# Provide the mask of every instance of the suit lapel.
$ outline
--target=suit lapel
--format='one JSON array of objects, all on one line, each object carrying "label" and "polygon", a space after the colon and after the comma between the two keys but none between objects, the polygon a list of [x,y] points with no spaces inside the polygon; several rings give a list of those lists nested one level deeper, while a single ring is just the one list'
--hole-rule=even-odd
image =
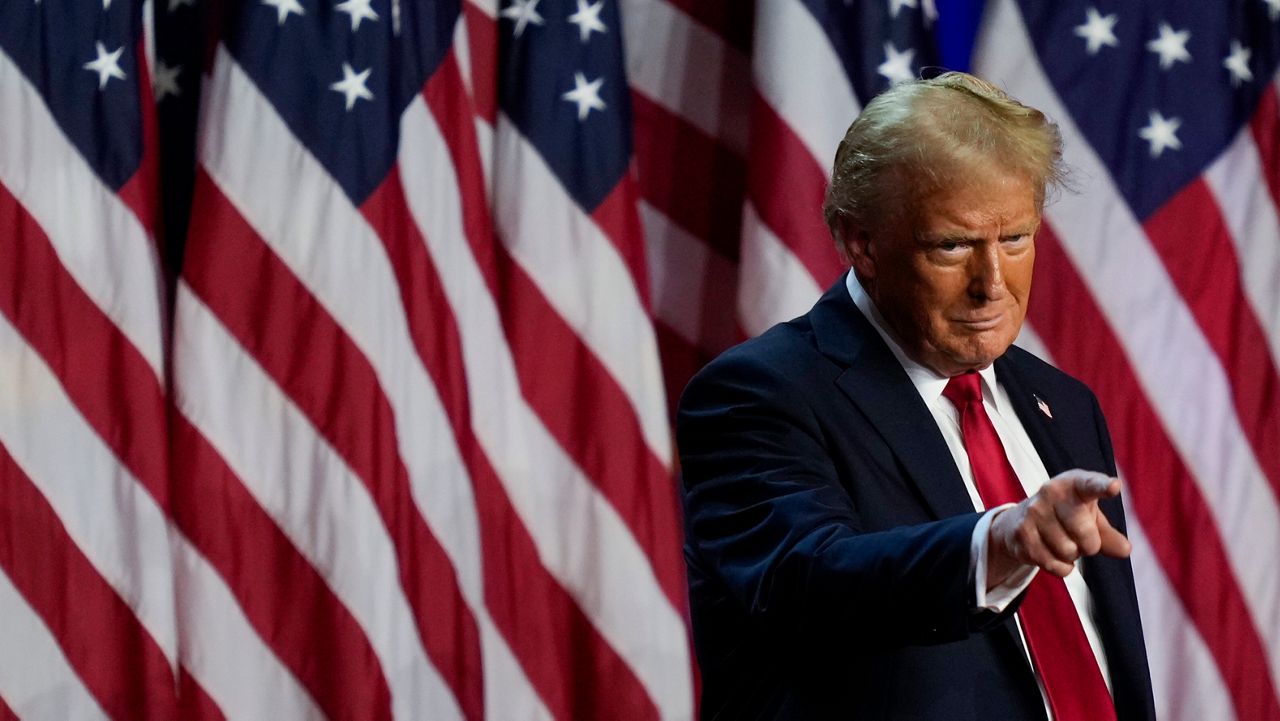
[{"label": "suit lapel", "polygon": [[891,449],[934,516],[942,518],[973,511],[973,505],[936,422],[901,365],[876,331],[852,302],[842,278],[816,305],[810,315],[818,347],[825,355],[847,368],[836,380],[836,385],[865,416]]},{"label": "suit lapel", "polygon": [[998,381],[1005,389],[1017,415],[1051,478],[1056,475],[1075,466],[1055,424],[1047,409],[1051,407],[1052,399],[1044,396],[1042,390],[1029,388],[1007,355],[997,359],[995,364]]},{"label": "suit lapel", "polygon": [[[1058,426],[1059,421],[1050,416],[1053,398],[1043,390],[1030,387],[1022,374],[1018,372],[1017,364],[1007,355],[996,361],[997,377],[1008,394],[1015,411],[1043,462],[1050,479],[1064,471],[1090,465],[1070,451],[1071,444],[1064,441],[1062,435],[1065,431]],[[1100,505],[1103,511],[1117,528],[1124,528],[1123,514],[1118,499],[1103,500]],[[1101,471],[1106,469],[1094,468]]]}]

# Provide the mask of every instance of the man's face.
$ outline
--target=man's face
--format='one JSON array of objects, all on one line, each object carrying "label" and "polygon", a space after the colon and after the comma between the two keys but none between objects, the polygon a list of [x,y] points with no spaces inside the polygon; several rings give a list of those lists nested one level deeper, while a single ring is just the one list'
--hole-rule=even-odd
[{"label": "man's face", "polygon": [[1033,185],[1019,176],[993,173],[959,187],[945,188],[926,197],[904,214],[904,221],[891,228],[857,234],[847,240],[850,256],[872,299],[904,345],[904,350],[915,360],[946,376],[986,367],[1006,351],[1017,335],[1024,319],[1033,275],[1034,235],[1041,221]]}]

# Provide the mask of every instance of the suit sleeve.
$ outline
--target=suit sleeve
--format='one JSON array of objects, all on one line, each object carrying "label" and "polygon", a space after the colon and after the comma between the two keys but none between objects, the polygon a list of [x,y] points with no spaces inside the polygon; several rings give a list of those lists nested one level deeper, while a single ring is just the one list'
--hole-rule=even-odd
[{"label": "suit sleeve", "polygon": [[1000,615],[975,611],[969,572],[970,541],[980,514],[975,513],[888,531],[866,532],[851,498],[840,481],[827,441],[798,383],[757,360],[724,356],[693,380],[682,399],[678,422],[690,564],[700,564],[759,625],[783,643],[838,644],[845,648],[891,647],[952,642],[1003,620],[1016,604]]}]

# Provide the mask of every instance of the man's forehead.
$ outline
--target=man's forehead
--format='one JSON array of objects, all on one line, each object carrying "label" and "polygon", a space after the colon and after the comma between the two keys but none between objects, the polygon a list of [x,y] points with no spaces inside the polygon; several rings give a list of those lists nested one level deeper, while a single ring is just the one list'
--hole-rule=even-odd
[{"label": "man's forehead", "polygon": [[969,183],[943,188],[919,200],[909,214],[914,222],[916,234],[946,234],[953,231],[984,230],[994,227],[1012,230],[1027,226],[1033,229],[1040,221],[1041,214],[1038,197],[1030,183],[1026,181],[1007,183]]}]

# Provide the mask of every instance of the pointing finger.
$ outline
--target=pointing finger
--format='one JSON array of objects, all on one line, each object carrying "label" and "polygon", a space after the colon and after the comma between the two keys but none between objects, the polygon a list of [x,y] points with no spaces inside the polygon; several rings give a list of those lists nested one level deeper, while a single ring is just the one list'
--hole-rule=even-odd
[{"label": "pointing finger", "polygon": [[1121,488],[1120,480],[1100,473],[1088,472],[1077,472],[1081,474],[1075,477],[1074,490],[1078,501],[1090,501],[1102,498],[1110,498],[1119,495]]},{"label": "pointing finger", "polygon": [[1122,533],[1114,528],[1104,514],[1098,512],[1098,529],[1101,542],[1100,553],[1107,556],[1118,558],[1127,558],[1131,551],[1131,543]]}]

